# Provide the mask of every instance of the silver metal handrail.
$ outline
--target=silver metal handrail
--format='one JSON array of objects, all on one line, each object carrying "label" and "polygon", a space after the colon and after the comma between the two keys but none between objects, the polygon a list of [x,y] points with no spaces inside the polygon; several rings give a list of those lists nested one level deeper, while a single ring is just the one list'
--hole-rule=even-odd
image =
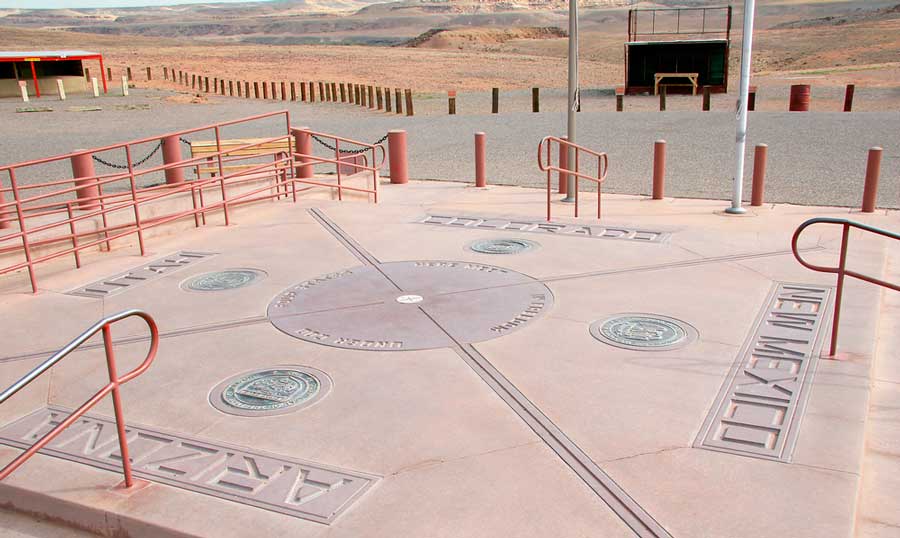
[{"label": "silver metal handrail", "polygon": [[[73,423],[108,394],[112,394],[126,487],[131,487],[133,483],[130,461],[125,433],[125,423],[121,408],[120,385],[133,379],[146,371],[154,359],[158,350],[159,336],[158,327],[150,315],[140,310],[130,309],[107,317],[97,322],[61,349],[2,392],[0,396],[0,405],[48,370],[97,333],[102,331],[109,375],[109,382],[67,418],[46,434],[36,443],[0,470],[0,482],[38,451],[52,441],[56,436]],[[140,365],[120,378],[117,373],[111,333],[111,324],[133,316],[141,317],[147,324],[151,334],[150,347],[145,358]]]}]

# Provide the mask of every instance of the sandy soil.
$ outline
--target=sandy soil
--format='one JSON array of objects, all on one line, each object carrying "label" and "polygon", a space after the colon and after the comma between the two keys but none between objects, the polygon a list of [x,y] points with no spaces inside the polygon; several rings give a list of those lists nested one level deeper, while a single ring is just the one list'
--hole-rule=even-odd
[{"label": "sandy soil", "polygon": [[[457,29],[438,36],[419,48],[315,45],[263,45],[135,36],[114,36],[5,27],[0,32],[0,49],[27,49],[82,48],[102,51],[117,78],[127,65],[132,67],[138,82],[144,84],[143,68],[150,65],[161,79],[162,65],[206,76],[232,80],[328,80],[410,88],[417,92],[480,91],[495,87],[503,89],[556,88],[565,87],[567,38],[494,28]],[[760,13],[755,39],[754,67],[755,85],[784,84],[790,80],[814,79],[817,85],[839,86],[853,81],[861,86],[900,87],[900,14],[835,21],[834,17],[850,10],[845,3],[799,2],[773,3]],[[625,9],[586,11],[582,25],[580,77],[585,88],[610,87],[622,83]],[[740,12],[734,14],[730,68],[732,86],[736,86],[740,61]],[[563,17],[561,12],[548,12],[548,16]],[[821,15],[830,13],[832,18],[823,22]],[[165,85],[158,80],[148,85]],[[833,13],[826,8],[834,4]]]}]

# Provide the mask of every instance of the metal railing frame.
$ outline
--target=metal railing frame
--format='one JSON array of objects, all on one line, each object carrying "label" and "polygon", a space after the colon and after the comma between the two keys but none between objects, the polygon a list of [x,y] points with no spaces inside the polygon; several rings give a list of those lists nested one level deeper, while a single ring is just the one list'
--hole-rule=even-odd
[{"label": "metal railing frame", "polygon": [[[125,488],[131,487],[133,483],[131,464],[126,436],[126,425],[122,409],[120,386],[144,373],[151,365],[157,353],[159,341],[158,327],[150,315],[140,310],[131,309],[103,318],[12,385],[0,393],[0,405],[63,359],[98,332],[102,332],[108,372],[109,382],[82,405],[30,447],[0,470],[0,481],[2,481],[55,438],[66,428],[71,425],[108,394],[112,393],[113,403],[119,443],[122,459]],[[133,316],[141,317],[146,323],[150,331],[150,347],[144,360],[134,369],[120,377],[117,372],[111,332],[111,324]]]},{"label": "metal railing frame", "polygon": [[[854,228],[896,240],[900,240],[900,234],[841,218],[820,217],[807,220],[798,227],[793,235],[791,245],[794,256],[801,265],[813,271],[837,274],[837,282],[829,357],[834,357],[836,353],[844,281],[845,275],[870,283],[891,289],[895,291],[900,291],[900,285],[890,283],[846,268],[846,262],[850,229]],[[799,239],[804,229],[816,224],[838,224],[842,226],[842,235],[838,266],[834,267],[819,266],[806,261],[799,255],[798,244]]]},{"label": "metal railing frame", "polygon": [[[373,202],[378,204],[378,171],[383,165],[386,158],[386,152],[382,144],[371,144],[326,133],[296,128],[294,132],[301,132],[311,136],[330,139],[334,142],[334,159],[296,152],[296,147],[293,156],[297,169],[305,167],[313,167],[320,164],[334,164],[336,169],[336,185],[312,180],[308,178],[299,178],[294,175],[294,182],[315,186],[337,189],[338,200],[342,200],[343,190],[367,193],[373,195]],[[372,173],[373,189],[346,186],[342,184],[342,167],[350,167],[358,171],[368,171]],[[348,144],[365,148],[365,152],[350,156],[341,154],[341,142]],[[349,160],[352,156],[363,155],[365,164],[358,164]],[[371,167],[368,163],[368,154],[371,150]],[[380,161],[376,150],[380,150],[381,156]]]},{"label": "metal railing frame", "polygon": [[[0,267],[0,275],[27,268],[32,291],[37,294],[38,286],[35,265],[69,255],[73,256],[76,268],[81,268],[81,251],[96,248],[110,250],[110,241],[136,234],[141,256],[146,254],[144,231],[181,219],[193,217],[195,226],[205,225],[209,212],[222,210],[225,226],[230,225],[229,209],[245,203],[290,197],[296,203],[298,190],[305,191],[320,186],[338,189],[338,198],[342,199],[344,189],[372,194],[378,202],[378,170],[383,166],[386,156],[384,147],[327,134],[308,131],[311,135],[333,139],[337,159],[290,153],[282,149],[237,156],[231,154],[281,141],[289,148],[291,135],[288,111],[279,111],[129,142],[30,161],[0,167],[0,173],[9,173],[10,188],[0,188],[0,225],[15,221],[19,228],[0,234],[0,254],[22,251],[24,260]],[[72,157],[124,147],[128,170],[116,173],[22,185],[16,182],[16,170],[36,165],[68,160]],[[216,133],[216,152],[139,169],[135,168],[131,156],[131,146],[149,141],[210,130]],[[234,147],[222,148],[221,127],[272,117],[284,115],[288,134],[254,141]],[[136,177],[177,169],[193,169],[210,164],[218,172],[214,176],[138,189]],[[150,218],[141,216],[141,205],[190,193],[192,209],[174,211]],[[295,176],[298,159],[308,166],[333,162],[337,168],[337,185]],[[364,189],[342,185],[342,170],[348,167],[357,171],[371,171],[373,179],[373,189]],[[361,153],[362,165],[350,160],[357,157],[340,154],[341,143],[365,147],[371,158]],[[227,187],[266,180],[265,185],[237,194],[227,192]],[[85,182],[98,190],[96,195],[64,200],[53,199],[71,195],[86,187]],[[107,215],[124,211],[135,213],[124,223],[111,225]],[[127,180],[127,191],[103,193],[104,184]],[[103,224],[89,230],[77,230],[78,222],[99,218]],[[67,247],[36,255],[33,248],[69,243]],[[57,220],[29,225],[30,220],[60,214]],[[225,164],[244,161],[239,171],[226,173]],[[208,204],[205,196],[212,188],[221,199]],[[27,196],[30,190],[63,187]],[[3,202],[3,192],[13,193],[13,201]],[[65,230],[46,237],[38,236],[59,229]],[[252,162],[263,158],[272,159],[266,162]],[[4,217],[10,207],[12,216]]]},{"label": "metal railing frame", "polygon": [[[601,184],[606,178],[608,170],[608,155],[604,152],[597,152],[585,147],[554,136],[546,136],[538,144],[537,156],[539,169],[547,173],[547,221],[551,221],[551,202],[552,176],[553,172],[575,176],[574,187],[574,212],[576,219],[579,215],[579,179],[587,179],[597,183],[597,219],[601,219]],[[554,142],[568,151],[569,147],[574,149],[574,169],[570,169],[572,164],[567,162],[567,168],[552,165],[552,147]],[[583,152],[592,157],[597,157],[597,175],[591,175],[580,172],[580,155]],[[542,159],[543,149],[546,142],[546,164]]]}]

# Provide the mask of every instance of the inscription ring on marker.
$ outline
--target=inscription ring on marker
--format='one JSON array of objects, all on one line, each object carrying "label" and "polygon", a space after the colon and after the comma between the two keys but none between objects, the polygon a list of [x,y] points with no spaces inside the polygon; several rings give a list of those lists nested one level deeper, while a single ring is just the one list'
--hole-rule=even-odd
[{"label": "inscription ring on marker", "polygon": [[359,266],[309,279],[282,292],[271,301],[267,312],[270,321],[280,330],[293,337],[313,343],[341,348],[372,351],[396,351],[430,349],[484,341],[519,330],[544,314],[553,305],[553,294],[544,284],[526,275],[505,268],[479,263],[441,260],[380,263],[376,266]]},{"label": "inscription ring on marker", "polygon": [[309,406],[321,399],[331,390],[331,379],[323,372],[308,367],[288,365],[256,370],[233,376],[219,384],[210,392],[209,401],[217,409],[226,413],[241,416],[267,416],[296,411]]},{"label": "inscription ring on marker", "polygon": [[697,331],[690,325],[680,320],[655,314],[633,313],[617,314],[617,315],[591,323],[590,330],[592,336],[601,341],[620,348],[635,350],[669,350],[683,347],[697,338]]}]

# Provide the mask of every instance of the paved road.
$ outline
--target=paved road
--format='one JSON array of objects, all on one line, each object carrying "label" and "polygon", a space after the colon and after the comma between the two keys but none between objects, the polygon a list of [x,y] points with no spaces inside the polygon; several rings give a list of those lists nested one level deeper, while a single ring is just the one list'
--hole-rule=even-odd
[{"label": "paved road", "polygon": [[[402,128],[408,130],[411,178],[473,181],[473,132],[483,131],[488,135],[488,182],[540,186],[546,180],[536,167],[536,145],[543,135],[565,133],[565,116],[562,112],[461,115],[424,115],[411,118],[363,110],[345,105],[284,103],[220,99],[205,105],[180,104],[164,101],[165,91],[136,91],[129,97],[109,97],[98,100],[80,98],[61,103],[50,98],[39,104],[54,106],[55,112],[25,114],[13,112],[21,103],[11,99],[0,100],[0,114],[3,118],[0,162],[8,163],[128,140],[289,107],[293,123],[370,142],[379,138],[389,129]],[[769,163],[766,201],[775,202],[853,206],[860,204],[867,148],[881,145],[885,150],[878,204],[883,207],[900,208],[900,112],[814,113],[754,112],[750,119],[746,178],[750,180],[753,144],[769,144]],[[734,156],[734,115],[728,111],[699,112],[679,110],[668,112],[582,112],[579,116],[579,143],[609,152],[610,172],[603,191],[640,194],[649,192],[653,141],[660,138],[668,140],[667,196],[727,199],[730,195]],[[271,123],[224,130],[224,137],[264,136],[277,128]],[[68,166],[47,167],[34,177],[22,177],[24,182],[69,174]],[[66,112],[68,106],[99,103],[105,109],[98,112]],[[149,104],[150,110],[123,110],[125,104]],[[104,157],[115,162],[125,162],[121,152]],[[145,155],[153,146],[134,149],[136,158]],[[192,135],[192,139],[210,139],[212,135]],[[158,153],[150,163],[160,160]]]}]

